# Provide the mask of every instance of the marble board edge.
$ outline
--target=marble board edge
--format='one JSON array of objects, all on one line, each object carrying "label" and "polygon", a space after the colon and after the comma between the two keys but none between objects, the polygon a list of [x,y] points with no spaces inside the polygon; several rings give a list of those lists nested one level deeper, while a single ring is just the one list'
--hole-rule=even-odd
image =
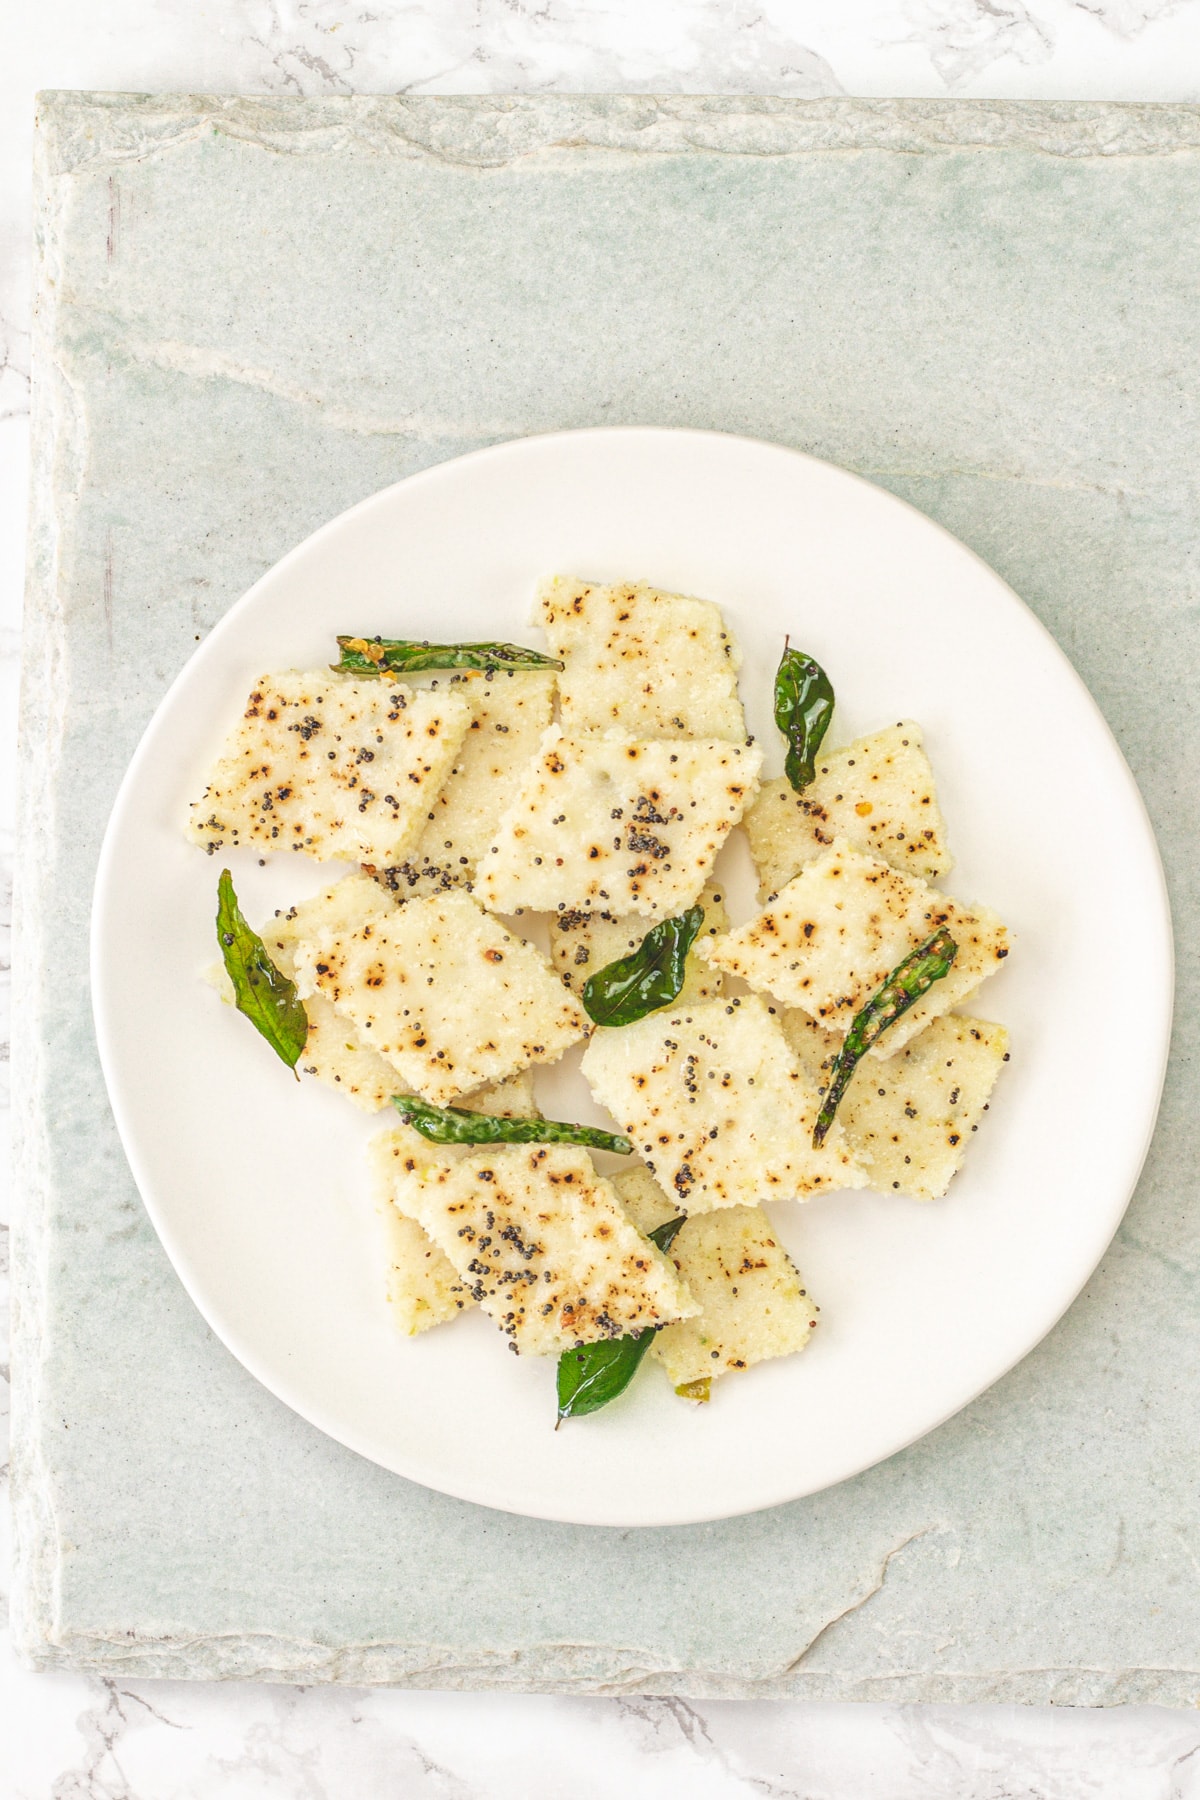
[{"label": "marble board edge", "polygon": [[220,132],[280,153],[317,155],[345,150],[492,168],[539,152],[571,157],[583,147],[644,156],[704,151],[736,155],[772,156],[877,149],[909,154],[950,149],[1021,148],[1056,157],[1155,156],[1200,147],[1200,103],[990,100],[797,99],[762,95],[732,96],[523,94],[474,96],[224,96],[216,94],[133,94],[48,90],[38,96],[37,138],[41,196],[46,199],[54,181],[86,165],[114,165],[163,153],[206,132]]}]

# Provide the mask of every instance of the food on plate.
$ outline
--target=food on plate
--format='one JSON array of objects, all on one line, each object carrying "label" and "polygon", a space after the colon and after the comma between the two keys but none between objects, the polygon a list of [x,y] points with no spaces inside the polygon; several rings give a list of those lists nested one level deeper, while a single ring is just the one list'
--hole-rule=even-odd
[{"label": "food on plate", "polygon": [[[925,1201],[943,1198],[962,1163],[971,1135],[977,1130],[1008,1052],[1008,1035],[1003,1026],[963,1015],[947,1014],[935,1020],[891,1058],[871,1062],[850,1085],[837,1116],[853,1154],[868,1170],[872,1188]],[[785,1034],[818,1088],[828,1084],[832,1066],[843,1040],[795,1009],[781,1014]]]},{"label": "food on plate", "polygon": [[[302,1001],[308,1020],[308,1035],[300,1065],[301,1071],[338,1090],[364,1111],[376,1112],[388,1103],[396,1087],[396,1070],[364,1039],[355,1026],[319,993],[311,993]],[[368,876],[346,877],[306,901],[275,915],[263,925],[263,941],[273,962],[285,976],[294,977],[296,946],[326,930],[342,933],[374,918],[379,910],[379,888]]]},{"label": "food on plate", "polygon": [[[606,586],[563,576],[540,584],[537,609],[551,649],[342,636],[335,671],[263,676],[190,816],[189,835],[206,849],[285,850],[358,867],[254,931],[241,913],[228,869],[219,878],[220,985],[283,1059],[374,1112],[391,1102],[401,1121],[370,1143],[392,1318],[410,1336],[481,1307],[521,1354],[556,1358],[557,1422],[589,1416],[620,1398],[649,1359],[685,1399],[708,1400],[714,1379],[808,1347],[820,1312],[762,1204],[869,1187],[926,1201],[945,1195],[1009,1052],[1004,1027],[953,1013],[1009,955],[1009,932],[995,915],[929,885],[950,867],[945,828],[919,726],[903,721],[826,752],[835,694],[824,668],[785,643],[772,694],[786,774],[759,787],[763,752],[747,736],[736,680],[741,654],[716,605],[634,582]],[[621,1129],[542,1117],[532,1074],[576,1047],[592,1095]],[[743,819],[759,881],[758,913],[733,922],[715,858]],[[549,957],[495,914],[543,914]],[[588,1153],[641,1158],[606,1178]]]},{"label": "food on plate", "polygon": [[[577,994],[595,972],[634,954],[646,938],[645,920],[634,915],[617,916],[607,912],[563,911],[550,917],[550,944],[552,960],[565,983]],[[698,957],[693,942],[685,959],[684,978],[678,997],[682,1000],[714,998],[722,991],[723,976]],[[728,931],[729,921],[721,886],[711,881],[702,891],[697,904],[704,914],[698,937],[714,937]]]},{"label": "food on plate", "polygon": [[594,1097],[617,1119],[664,1188],[688,1214],[866,1185],[866,1175],[853,1158],[836,1123],[819,1149],[811,1143],[821,1100],[764,1000],[755,996],[703,1002],[651,1014],[621,1029],[597,1029],[581,1064]]},{"label": "food on plate", "polygon": [[598,1338],[614,1338],[690,1316],[696,1308],[671,1263],[627,1218],[610,1183],[598,1175],[585,1152],[569,1146],[537,1145],[468,1150],[433,1145],[403,1126],[393,1139],[391,1200],[440,1247],[473,1298],[509,1338],[512,1348],[526,1354],[551,1355]]},{"label": "food on plate", "polygon": [[762,753],[757,747],[715,740],[640,740],[613,734],[568,737],[557,724],[546,732],[539,752],[480,867],[474,890],[483,903],[500,911],[600,910],[657,918],[675,914],[696,902],[721,847],[756,792]]},{"label": "food on plate", "polygon": [[536,617],[563,669],[559,682],[564,730],[570,735],[620,730],[638,738],[721,738],[744,743],[746,730],[736,679],[742,656],[718,607],[709,601],[666,592],[641,583],[597,584],[557,575],[539,585]]},{"label": "food on plate", "polygon": [[234,1004],[245,1015],[287,1065],[294,1068],[304,1049],[308,1033],[308,1019],[294,983],[274,965],[261,938],[249,926],[239,907],[230,872],[224,869],[218,881],[217,933]]},{"label": "food on plate", "polygon": [[[679,1228],[666,1248],[700,1310],[693,1318],[665,1327],[653,1335],[652,1352],[675,1388],[689,1398],[708,1399],[710,1382],[722,1375],[803,1350],[811,1341],[820,1313],[762,1207],[737,1206],[677,1221]],[[614,1184],[630,1217],[649,1234],[676,1210],[648,1171],[638,1166],[614,1178]]]},{"label": "food on plate", "polygon": [[533,1064],[554,1061],[587,1031],[587,1017],[538,950],[513,934],[460,889],[397,904],[380,888],[376,912],[351,928],[319,930],[295,945],[294,964],[301,998],[319,994],[355,1026],[364,1040],[397,1070],[397,1091],[412,1091],[441,1106],[483,1084],[501,1080]]},{"label": "food on plate", "polygon": [[[595,1413],[616,1399],[627,1389],[657,1335],[654,1327],[645,1327],[620,1337],[598,1339],[560,1353],[557,1368],[557,1429],[565,1419]],[[644,1234],[660,1251],[668,1252],[685,1221],[682,1216],[674,1216]]]},{"label": "food on plate", "polygon": [[472,719],[447,778],[428,806],[422,830],[400,862],[374,872],[400,898],[437,892],[459,884],[470,889],[477,865],[490,846],[502,816],[517,794],[522,779],[553,717],[555,673],[536,669],[513,673],[462,673],[419,675],[412,679],[412,687],[436,693],[446,688],[469,705]]},{"label": "food on plate", "polygon": [[625,1155],[632,1154],[632,1145],[621,1135],[574,1123],[547,1119],[536,1113],[525,1116],[491,1116],[477,1109],[435,1107],[412,1095],[397,1095],[392,1098],[404,1124],[411,1127],[430,1142],[441,1144],[551,1143],[575,1145]]},{"label": "food on plate", "polygon": [[[341,1092],[364,1111],[377,1112],[396,1098],[400,1083],[395,1065],[374,1049],[367,1034],[319,992],[311,992],[300,1002],[307,1017],[307,1038],[297,1068]],[[297,945],[317,942],[325,932],[340,937],[374,925],[383,910],[392,911],[392,904],[374,880],[363,875],[346,877],[306,901],[274,915],[264,923],[261,944],[277,977],[293,989]],[[211,972],[213,983],[232,1004],[235,994],[223,964]],[[531,1082],[530,1068],[498,1085],[493,1091],[507,1094],[517,1084]],[[457,1105],[477,1111],[475,1091],[467,1097],[457,1097]]]},{"label": "food on plate", "polygon": [[688,1218],[669,1250],[681,1277],[701,1310],[699,1317],[666,1327],[656,1335],[653,1351],[676,1391],[690,1398],[708,1399],[708,1383],[721,1376],[806,1349],[820,1314],[762,1208],[740,1206]]},{"label": "food on plate", "polygon": [[336,638],[341,656],[335,670],[369,676],[402,675],[433,669],[464,669],[488,672],[562,668],[559,661],[527,647],[501,642],[445,644],[421,640],[369,638],[340,635]]},{"label": "food on plate", "polygon": [[982,907],[967,908],[916,877],[908,876],[838,840],[821,857],[805,866],[755,917],[700,950],[715,966],[789,1006],[796,1006],[844,1036],[857,1014],[903,960],[942,927],[950,933],[957,947],[952,969],[906,1012],[869,1053],[877,1058],[892,1055],[935,1018],[972,994],[1009,954],[1008,931],[995,914]]},{"label": "food on plate", "polygon": [[[407,1133],[384,1132],[372,1139],[368,1148],[375,1176],[376,1205],[383,1236],[386,1271],[386,1297],[393,1320],[404,1335],[415,1335],[443,1323],[476,1304],[451,1262],[415,1221],[399,1211],[392,1202],[392,1165],[410,1139]],[[530,1118],[536,1116],[531,1077],[527,1071],[505,1082],[484,1088],[462,1100],[461,1107],[510,1118]]]},{"label": "food on plate", "polygon": [[822,1144],[861,1058],[939,981],[947,977],[957,956],[957,944],[943,925],[901,962],[854,1017],[831,1066],[813,1136],[814,1146]]},{"label": "food on plate", "polygon": [[424,693],[397,684],[355,681],[327,672],[266,674],[256,683],[211,772],[203,796],[192,803],[188,835],[210,854],[246,845],[259,850],[291,850],[321,861],[342,859],[381,866],[398,861],[427,821],[429,806],[451,768],[471,721],[469,705],[454,693]]},{"label": "food on plate", "polygon": [[[468,1289],[450,1261],[417,1222],[396,1210],[388,1194],[378,1206],[385,1262],[385,1297],[394,1323],[405,1336],[414,1336],[452,1319],[475,1304]],[[384,1139],[375,1139],[370,1147],[373,1159],[392,1155]]]},{"label": "food on plate", "polygon": [[785,778],[793,791],[800,792],[813,781],[816,760],[831,721],[835,702],[834,690],[823,668],[813,658],[791,648],[786,638],[784,652],[776,673],[774,689],[774,714],[776,726],[786,741]]},{"label": "food on plate", "polygon": [[934,779],[918,725],[905,721],[856,740],[844,749],[821,757],[809,784],[798,793],[787,780],[766,780],[744,821],[758,875],[760,901],[769,900],[807,864],[820,856],[839,837],[854,849],[882,860],[905,873],[929,880],[945,875],[952,865]]}]

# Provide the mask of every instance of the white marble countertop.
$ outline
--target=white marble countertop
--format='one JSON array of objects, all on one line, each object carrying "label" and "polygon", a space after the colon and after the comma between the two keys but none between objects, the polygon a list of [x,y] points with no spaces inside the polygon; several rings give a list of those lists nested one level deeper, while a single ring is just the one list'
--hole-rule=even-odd
[{"label": "white marble countertop", "polygon": [[[186,9],[165,0],[46,0],[37,8],[11,8],[0,38],[0,612],[0,1038],[7,1035],[7,943],[13,844],[13,745],[27,464],[29,146],[34,92],[41,87],[316,94],[326,92],[648,91],[1200,100],[1200,0],[374,0],[355,8],[330,0],[201,0]],[[579,1699],[103,1681],[21,1671],[0,1634],[0,1799],[138,1800],[179,1795],[221,1800],[430,1795],[431,1800],[547,1800],[562,1795],[728,1800],[753,1794],[820,1800],[1094,1800],[1200,1800],[1200,1722],[1192,1714],[1151,1708],[1107,1712]],[[5,1410],[7,1353],[0,1345],[0,1410]],[[0,1287],[7,1272],[7,1239],[0,1222]]]}]

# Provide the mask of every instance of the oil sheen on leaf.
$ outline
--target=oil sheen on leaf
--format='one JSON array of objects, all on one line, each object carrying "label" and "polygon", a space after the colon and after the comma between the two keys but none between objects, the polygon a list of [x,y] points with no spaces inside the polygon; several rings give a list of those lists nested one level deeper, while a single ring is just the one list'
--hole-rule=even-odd
[{"label": "oil sheen on leaf", "polygon": [[233,987],[236,1008],[246,1016],[286,1064],[294,1069],[305,1047],[308,1033],[308,1019],[294,983],[282,974],[269,957],[262,939],[249,927],[239,907],[230,872],[226,868],[219,878],[218,893],[217,932],[224,964]]},{"label": "oil sheen on leaf", "polygon": [[611,1027],[627,1025],[674,1001],[684,985],[687,957],[704,919],[704,908],[695,905],[683,914],[656,923],[633,952],[595,972],[584,985],[581,998],[586,1011],[596,1024]]},{"label": "oil sheen on leaf", "polygon": [[789,744],[785,760],[785,774],[794,790],[801,791],[813,780],[816,759],[830,723],[834,707],[834,690],[822,667],[812,658],[788,647],[787,642],[775,677],[774,700],[775,722]]}]

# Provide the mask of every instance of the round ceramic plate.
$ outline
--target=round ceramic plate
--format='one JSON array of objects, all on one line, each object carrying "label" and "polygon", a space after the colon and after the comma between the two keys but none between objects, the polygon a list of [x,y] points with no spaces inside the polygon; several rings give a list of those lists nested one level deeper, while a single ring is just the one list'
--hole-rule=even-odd
[{"label": "round ceramic plate", "polygon": [[[163,701],[130,767],[108,829],[95,896],[93,966],[99,1045],[118,1126],[144,1202],[182,1281],[214,1330],[257,1379],[308,1421],[385,1468],[457,1497],[547,1519],[616,1526],[681,1524],[733,1515],[803,1496],[869,1467],[937,1426],[1020,1360],[1056,1322],[1094,1268],[1125,1210],[1152,1133],[1166,1055],[1172,990],[1170,924],[1156,846],[1131,775],[1093,701],[1050,637],[1000,579],[937,525],[858,477],[784,448],[703,432],[608,429],[514,441],[429,470],[376,495],[318,531],[258,582],[203,643]],[[867,1191],[774,1206],[773,1219],[823,1309],[808,1351],[723,1380],[706,1407],[680,1402],[652,1363],[618,1404],[556,1432],[553,1360],[516,1358],[478,1310],[414,1340],[401,1337],[389,1319],[364,1147],[389,1118],[369,1118],[311,1080],[297,1084],[253,1030],[200,979],[217,954],[213,923],[217,867],[183,839],[185,811],[253,680],[265,670],[327,665],[337,632],[539,642],[529,617],[535,580],[556,570],[603,581],[633,578],[718,601],[745,651],[741,690],[772,775],[783,769],[769,701],[785,631],[830,670],[839,702],[829,746],[904,716],[923,724],[957,863],[945,887],[996,909],[1015,933],[1014,953],[971,1008],[1009,1026],[1013,1056],[948,1199],[927,1206]],[[241,852],[229,858],[243,906],[252,922],[323,887],[330,867]],[[578,1053],[538,1078],[544,1110],[605,1124],[577,1074]],[[735,921],[754,910],[748,856],[735,841],[721,866]]]}]

